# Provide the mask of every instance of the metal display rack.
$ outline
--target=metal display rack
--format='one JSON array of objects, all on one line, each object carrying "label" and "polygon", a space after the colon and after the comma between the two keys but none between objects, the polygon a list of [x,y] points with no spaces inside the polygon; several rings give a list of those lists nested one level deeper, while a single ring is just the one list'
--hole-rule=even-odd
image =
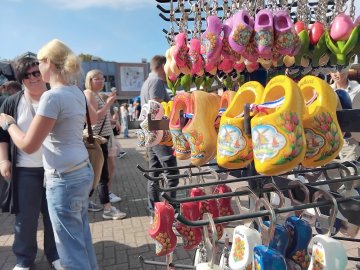
[{"label": "metal display rack", "polygon": [[[260,9],[264,8],[279,9],[287,9],[293,21],[301,20],[305,21],[307,25],[319,20],[327,26],[339,12],[347,11],[353,19],[355,13],[354,0],[255,0],[251,1],[245,0],[214,0],[210,1],[202,0],[156,0],[160,18],[171,25],[169,29],[162,29],[167,41],[172,45],[176,34],[183,32],[193,35],[203,32],[206,26],[205,21],[209,14],[217,15],[222,21],[237,9],[246,8],[252,16]],[[147,181],[152,181],[153,185],[165,200],[174,205],[188,202],[210,200],[225,198],[234,198],[238,200],[239,196],[249,195],[251,191],[241,190],[218,194],[210,194],[194,197],[171,198],[167,193],[173,191],[187,191],[195,187],[209,187],[221,184],[238,183],[246,181],[254,187],[252,191],[261,197],[270,192],[279,191],[286,197],[293,196],[301,202],[303,195],[290,185],[291,180],[284,176],[293,175],[326,174],[329,170],[349,168],[351,167],[354,173],[345,177],[334,178],[323,181],[310,181],[305,184],[311,196],[325,185],[332,187],[360,180],[360,174],[357,167],[352,162],[332,163],[322,167],[310,169],[302,168],[295,169],[289,172],[273,177],[257,175],[253,175],[217,181],[211,181],[200,183],[190,183],[175,187],[166,187],[167,180],[209,175],[213,172],[206,171],[192,172],[194,165],[170,167],[165,170],[184,169],[186,173],[166,176],[163,168],[150,170],[137,166]],[[360,195],[345,198],[330,188],[330,194],[335,198],[340,213],[353,225],[360,226]],[[342,132],[360,132],[360,126],[352,119],[360,119],[360,110],[345,110],[336,112]],[[318,207],[322,207],[322,213],[329,213],[332,203],[329,199],[274,209],[275,214],[281,214]],[[261,210],[256,212],[217,217],[213,219],[215,224],[232,222],[269,216],[271,212],[267,210]],[[153,265],[164,266],[168,269],[197,269],[193,265],[174,264],[167,256],[167,262],[149,260],[140,256],[139,259],[142,265]],[[169,130],[169,119],[153,120],[148,113],[148,122],[149,130]],[[185,218],[180,212],[175,215],[176,220],[187,226],[196,227],[209,225],[209,220],[200,220],[192,221]],[[218,173],[232,173],[236,171],[249,170],[245,168],[236,170],[217,167],[214,171]],[[245,116],[244,124],[248,133],[250,133],[250,116],[248,112]],[[342,241],[360,242],[360,239],[333,236],[333,238]],[[129,121],[129,129],[140,129],[140,121]],[[186,117],[181,110],[179,117],[181,123],[185,123]],[[266,182],[272,182],[276,187],[262,188]],[[204,168],[217,166],[216,162],[199,166]],[[360,257],[348,257],[348,260],[360,262]],[[161,177],[151,177],[152,172],[160,173]],[[154,182],[164,183],[164,186],[154,185]],[[248,111],[249,104],[245,104],[244,111]]]}]

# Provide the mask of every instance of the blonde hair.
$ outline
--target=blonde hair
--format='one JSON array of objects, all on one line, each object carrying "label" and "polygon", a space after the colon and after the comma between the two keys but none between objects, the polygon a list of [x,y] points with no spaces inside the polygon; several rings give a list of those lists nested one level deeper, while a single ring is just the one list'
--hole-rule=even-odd
[{"label": "blonde hair", "polygon": [[90,90],[93,91],[92,85],[91,83],[91,79],[95,77],[95,76],[100,74],[103,75],[104,75],[102,71],[97,69],[94,69],[87,72],[85,82],[85,88]]},{"label": "blonde hair", "polygon": [[37,56],[38,60],[48,59],[55,65],[56,69],[63,79],[69,82],[79,79],[81,68],[81,63],[80,59],[76,56],[68,46],[61,41],[57,39],[53,39],[42,47],[38,52]]}]

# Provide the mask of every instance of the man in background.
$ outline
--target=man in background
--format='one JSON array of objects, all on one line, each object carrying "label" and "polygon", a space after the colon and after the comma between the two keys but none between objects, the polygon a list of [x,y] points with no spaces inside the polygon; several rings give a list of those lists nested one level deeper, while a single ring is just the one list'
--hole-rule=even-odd
[{"label": "man in background", "polygon": [[[141,88],[141,92],[140,94],[142,106],[152,100],[159,102],[168,102],[170,99],[165,87],[166,77],[164,66],[166,62],[166,58],[163,56],[157,55],[152,58],[150,65],[151,72]],[[156,145],[148,148],[148,159],[149,169],[175,167],[177,166],[176,158],[173,154],[173,150],[171,147],[164,145]],[[153,185],[159,185],[158,180],[152,184],[149,180],[147,189],[148,193],[148,206],[151,216],[153,215],[154,207],[154,203],[160,201],[160,195]],[[169,187],[175,187],[179,184],[179,179],[169,179],[167,183]],[[176,175],[180,173],[178,169],[164,171],[168,175]],[[150,173],[152,177],[158,177],[163,171]],[[171,192],[170,196],[174,198],[176,197],[176,192]]]}]

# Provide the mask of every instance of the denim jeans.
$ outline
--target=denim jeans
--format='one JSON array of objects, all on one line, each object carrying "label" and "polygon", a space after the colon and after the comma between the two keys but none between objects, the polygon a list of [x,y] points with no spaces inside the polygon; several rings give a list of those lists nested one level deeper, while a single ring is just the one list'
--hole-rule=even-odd
[{"label": "denim jeans", "polygon": [[57,249],[63,266],[67,269],[76,270],[97,270],[98,268],[96,260],[96,256],[92,242],[88,218],[88,196],[91,189],[94,174],[90,163],[84,167],[74,171],[66,173],[52,172],[46,172],[46,193],[49,211],[54,231]]},{"label": "denim jeans", "polygon": [[[171,147],[163,145],[157,145],[152,147],[148,148],[149,169],[160,168],[165,168],[177,166],[176,158],[173,154],[173,150]],[[160,195],[153,185],[159,185],[158,181],[148,181],[147,189],[148,193],[148,208],[151,214],[153,213],[154,209],[154,203],[160,201]],[[163,171],[167,175],[175,175],[179,174],[178,168],[173,170],[168,170],[157,172],[152,172],[148,174],[153,177],[158,177]],[[179,182],[179,178],[175,179],[169,179],[167,185],[169,187],[176,187]],[[175,198],[177,193],[174,191],[170,193],[170,197]]]},{"label": "denim jeans", "polygon": [[44,228],[44,252],[49,262],[51,263],[59,258],[56,247],[52,226],[49,215],[46,199],[45,187],[43,187],[44,175],[44,168],[29,168],[17,167],[12,181],[15,181],[17,187],[19,211],[16,215],[14,229],[15,233],[15,237],[13,245],[13,251],[16,257],[16,265],[23,267],[28,267],[32,266],[35,260],[37,252],[37,231],[40,212],[42,213]]},{"label": "denim jeans", "polygon": [[123,129],[124,137],[128,137],[128,118],[126,117],[122,117],[121,120],[121,125]]}]

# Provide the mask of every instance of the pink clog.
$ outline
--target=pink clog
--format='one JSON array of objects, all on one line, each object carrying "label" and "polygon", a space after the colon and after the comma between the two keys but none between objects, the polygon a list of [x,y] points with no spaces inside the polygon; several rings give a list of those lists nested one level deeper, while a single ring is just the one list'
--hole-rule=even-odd
[{"label": "pink clog", "polygon": [[233,15],[232,22],[232,30],[229,37],[229,43],[232,49],[236,52],[240,54],[242,54],[243,53],[250,42],[253,34],[254,24],[254,19],[250,16],[248,12],[244,10],[241,10],[237,12],[237,13]]},{"label": "pink clog", "polygon": [[301,46],[300,41],[296,33],[295,29],[288,12],[284,11],[278,11],[274,16],[273,20],[274,24],[275,34],[275,42],[274,44],[277,52],[283,55],[292,55],[296,54],[299,50]]},{"label": "pink clog", "polygon": [[272,58],[272,49],[274,41],[273,17],[271,10],[265,9],[258,12],[255,17],[255,25],[254,29],[255,31],[254,40],[256,47],[255,47],[260,57],[265,58]]}]

